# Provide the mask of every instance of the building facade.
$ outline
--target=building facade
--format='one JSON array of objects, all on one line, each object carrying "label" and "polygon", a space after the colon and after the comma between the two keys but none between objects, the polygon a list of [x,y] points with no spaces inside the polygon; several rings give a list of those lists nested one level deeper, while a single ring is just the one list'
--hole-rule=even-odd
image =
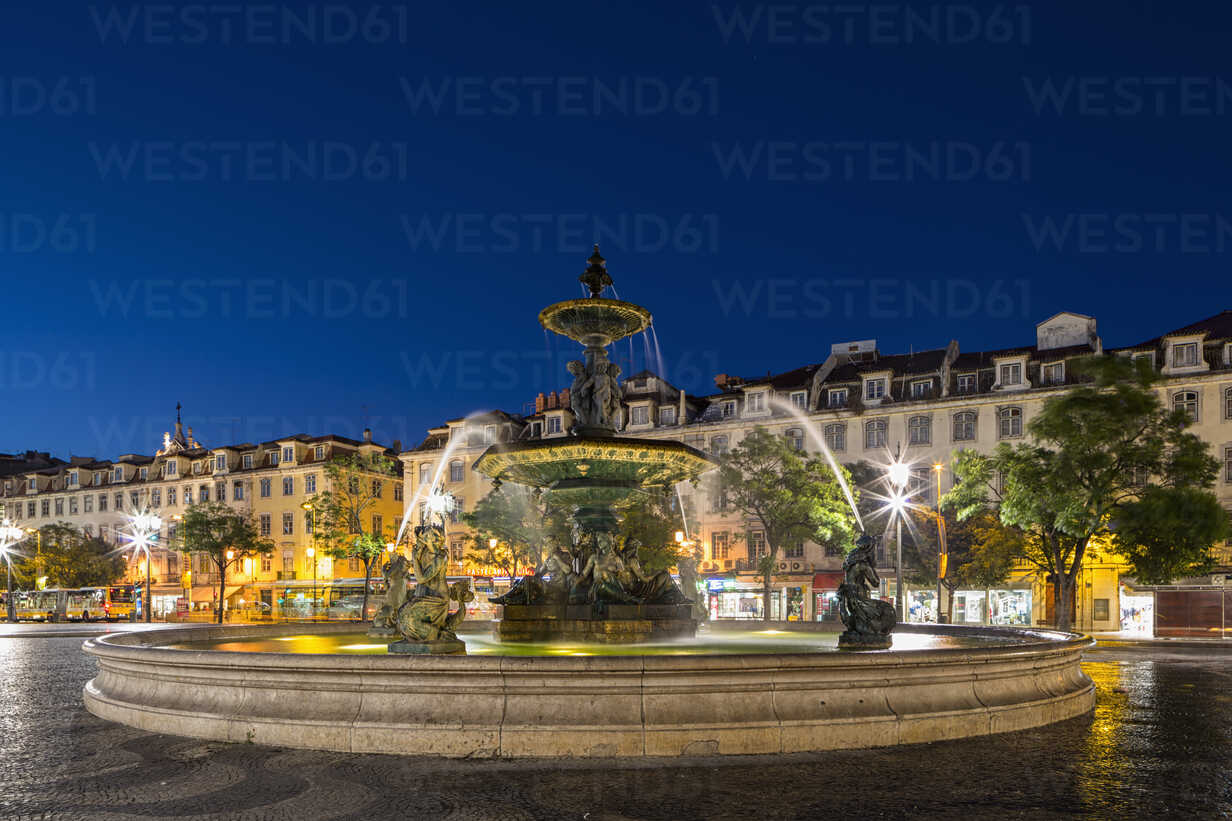
[{"label": "building facade", "polygon": [[[953,340],[944,348],[904,354],[881,354],[874,339],[833,345],[825,361],[757,379],[717,375],[715,394],[692,397],[648,371],[624,381],[624,435],[676,439],[718,457],[758,426],[782,435],[803,452],[820,453],[823,443],[838,462],[885,464],[896,455],[912,465],[909,491],[915,503],[929,507],[952,486],[951,462],[960,449],[990,452],[1000,443],[1024,441],[1030,421],[1048,400],[1076,384],[1073,361],[1093,354],[1146,358],[1163,379],[1157,389],[1166,405],[1184,410],[1195,418],[1194,429],[1223,465],[1215,492],[1232,511],[1232,311],[1227,311],[1136,345],[1105,349],[1094,318],[1064,311],[1036,325],[1033,341],[1014,347],[967,353]],[[409,498],[420,498],[435,485],[456,495],[467,511],[492,488],[489,480],[471,469],[475,460],[491,442],[567,436],[572,420],[566,391],[538,396],[534,414],[518,415],[497,411],[454,420],[431,430],[423,444],[402,454]],[[756,526],[726,504],[713,479],[696,487],[681,486],[684,531],[701,545],[711,616],[718,618],[756,618],[765,606],[761,581],[753,570],[766,541]],[[843,557],[838,549],[807,543],[781,548],[770,604],[772,618],[823,620],[837,618],[836,595]],[[959,591],[951,610],[955,622],[1039,625],[1053,621],[1049,581],[1024,566],[1001,589]],[[1115,555],[1095,548],[1081,570],[1073,617],[1075,625],[1084,630],[1116,631],[1142,601],[1144,590],[1123,579],[1124,565]],[[458,569],[470,534],[456,515],[448,534]],[[924,617],[937,606],[932,590],[907,591],[913,615]],[[882,575],[893,579],[892,555],[881,554]],[[1232,564],[1225,548],[1219,548],[1220,564]],[[1232,626],[1232,600],[1228,600],[1228,623]],[[1165,621],[1183,618],[1176,609]],[[894,595],[892,580],[882,593]]]}]

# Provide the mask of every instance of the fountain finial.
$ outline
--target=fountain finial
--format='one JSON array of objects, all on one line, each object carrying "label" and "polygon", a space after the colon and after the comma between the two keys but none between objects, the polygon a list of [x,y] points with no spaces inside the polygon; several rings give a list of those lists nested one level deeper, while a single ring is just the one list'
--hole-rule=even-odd
[{"label": "fountain finial", "polygon": [[595,243],[593,254],[587,259],[588,265],[584,274],[579,277],[579,281],[588,287],[592,298],[598,298],[605,287],[612,285],[612,280],[606,269],[606,262],[599,252],[599,245]]}]

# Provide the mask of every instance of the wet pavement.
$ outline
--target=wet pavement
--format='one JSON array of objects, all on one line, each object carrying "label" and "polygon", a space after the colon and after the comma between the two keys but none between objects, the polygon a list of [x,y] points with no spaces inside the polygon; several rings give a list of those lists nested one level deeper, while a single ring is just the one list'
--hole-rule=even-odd
[{"label": "wet pavement", "polygon": [[80,638],[0,639],[0,817],[7,819],[158,819],[162,818],[325,819],[641,819],[948,818],[1232,818],[1232,653],[1222,648],[1126,646],[1092,650],[1085,666],[1098,688],[1098,707],[1094,715],[1023,733],[900,748],[793,756],[588,764],[433,760],[296,751],[241,744],[229,745],[146,733],[95,719],[81,705],[80,687],[94,674],[95,662],[80,651]]}]

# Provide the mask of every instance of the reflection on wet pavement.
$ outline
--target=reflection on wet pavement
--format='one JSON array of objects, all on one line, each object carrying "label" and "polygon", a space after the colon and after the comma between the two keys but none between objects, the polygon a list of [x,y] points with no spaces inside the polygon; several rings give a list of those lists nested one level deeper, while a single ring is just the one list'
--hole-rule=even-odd
[{"label": "reflection on wet pavement", "polygon": [[524,819],[838,818],[846,814],[864,818],[1194,818],[1232,818],[1232,653],[1214,650],[1096,649],[1084,666],[1098,686],[1098,707],[1092,716],[1022,733],[911,747],[792,756],[590,764],[566,762],[445,761],[276,749],[244,744],[230,745],[147,733],[97,720],[81,707],[80,688],[96,669],[75,638],[0,640],[0,799],[0,816],[99,819],[207,817],[281,819],[477,818]]}]

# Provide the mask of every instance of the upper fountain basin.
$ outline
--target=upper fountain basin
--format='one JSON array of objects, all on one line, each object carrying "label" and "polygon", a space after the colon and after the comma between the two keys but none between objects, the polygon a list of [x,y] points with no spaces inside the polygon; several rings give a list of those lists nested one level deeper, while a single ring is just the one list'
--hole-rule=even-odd
[{"label": "upper fountain basin", "polygon": [[496,444],[488,448],[474,463],[474,469],[489,477],[538,488],[551,489],[556,496],[577,495],[593,504],[597,497],[625,497],[639,489],[657,486],[669,488],[679,481],[694,479],[714,466],[712,461],[700,451],[676,441],[605,437],[568,437],[556,439]]},{"label": "upper fountain basin", "polygon": [[649,311],[636,304],[598,297],[560,301],[543,309],[538,316],[543,327],[587,346],[606,346],[615,341],[644,330],[651,323],[652,317]]}]

